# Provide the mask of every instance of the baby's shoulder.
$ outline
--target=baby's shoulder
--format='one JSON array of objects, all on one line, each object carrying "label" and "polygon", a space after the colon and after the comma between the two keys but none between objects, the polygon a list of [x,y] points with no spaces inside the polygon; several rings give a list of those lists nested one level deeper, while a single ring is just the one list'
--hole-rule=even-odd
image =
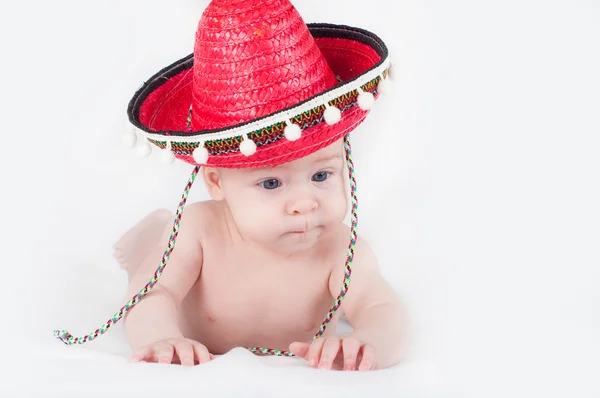
[{"label": "baby's shoulder", "polygon": [[[329,277],[329,288],[332,295],[336,295],[339,291],[339,281],[345,279],[346,267],[339,264],[345,264],[349,256],[352,255],[351,267],[353,271],[352,275],[356,285],[356,280],[362,280],[373,271],[377,272],[378,268],[377,259],[373,250],[367,241],[359,235],[354,236],[350,227],[345,225],[339,229],[336,239],[336,260]],[[350,249],[352,239],[356,239],[351,252]]]},{"label": "baby's shoulder", "polygon": [[204,217],[208,219],[214,219],[219,218],[222,214],[222,206],[220,202],[213,200],[208,200],[204,201],[193,202],[186,207],[184,211],[188,211],[195,216],[200,216]]},{"label": "baby's shoulder", "polygon": [[192,230],[201,237],[209,230],[215,232],[222,223],[223,215],[221,205],[218,201],[209,200],[207,201],[199,201],[187,205],[184,209],[181,220],[181,224],[186,226],[186,229]]}]

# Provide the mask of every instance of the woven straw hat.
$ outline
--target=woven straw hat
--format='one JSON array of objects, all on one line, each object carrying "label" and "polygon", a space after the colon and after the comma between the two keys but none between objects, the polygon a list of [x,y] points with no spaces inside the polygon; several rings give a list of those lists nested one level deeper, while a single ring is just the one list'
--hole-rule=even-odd
[{"label": "woven straw hat", "polygon": [[195,41],[194,53],[159,71],[140,87],[128,105],[128,117],[134,127],[122,139],[143,156],[150,154],[152,144],[161,150],[160,158],[169,164],[178,158],[193,165],[233,168],[274,166],[303,157],[343,137],[363,121],[379,95],[387,90],[390,66],[386,45],[375,34],[355,27],[326,24],[306,24],[289,0],[212,0],[199,20]]}]

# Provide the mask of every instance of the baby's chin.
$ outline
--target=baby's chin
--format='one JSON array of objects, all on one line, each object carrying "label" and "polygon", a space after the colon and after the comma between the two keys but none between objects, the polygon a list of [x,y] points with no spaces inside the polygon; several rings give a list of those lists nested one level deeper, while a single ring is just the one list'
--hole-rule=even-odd
[{"label": "baby's chin", "polygon": [[317,241],[313,242],[305,242],[293,244],[281,245],[273,245],[273,251],[279,255],[286,256],[300,257],[304,257],[317,247]]}]

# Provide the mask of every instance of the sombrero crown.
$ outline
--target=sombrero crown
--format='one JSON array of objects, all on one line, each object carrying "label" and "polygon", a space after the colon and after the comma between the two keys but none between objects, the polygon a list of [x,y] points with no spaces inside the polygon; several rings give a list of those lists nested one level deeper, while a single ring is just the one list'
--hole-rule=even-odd
[{"label": "sombrero crown", "polygon": [[[386,45],[373,33],[353,27],[327,24],[306,24],[289,0],[213,0],[205,10],[198,24],[194,53],[163,69],[148,80],[135,94],[128,107],[129,120],[147,141],[137,148],[142,156],[150,152],[149,142],[162,149],[161,155],[167,162],[179,158],[191,164],[233,168],[273,166],[305,156],[341,138],[363,121],[380,92],[384,90],[390,66]],[[136,137],[134,132],[124,139],[133,146]]]}]

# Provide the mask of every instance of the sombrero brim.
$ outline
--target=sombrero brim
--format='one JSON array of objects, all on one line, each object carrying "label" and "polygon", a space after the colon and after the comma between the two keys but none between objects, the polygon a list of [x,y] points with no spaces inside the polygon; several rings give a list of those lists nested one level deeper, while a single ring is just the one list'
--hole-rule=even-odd
[{"label": "sombrero brim", "polygon": [[[194,165],[200,164],[194,159],[193,152],[200,145],[207,149],[209,156],[204,164],[209,166],[235,168],[274,166],[300,158],[334,142],[357,127],[366,117],[368,110],[360,106],[358,98],[361,91],[373,94],[374,98],[378,97],[378,84],[389,75],[390,64],[387,47],[381,39],[369,31],[343,25],[319,24],[306,24],[330,67],[340,82],[334,87],[293,106],[272,114],[230,127],[210,130],[190,130],[192,95],[192,70],[194,58],[192,54],[159,71],[139,88],[129,103],[128,116],[131,123],[153,144],[163,149],[169,144],[176,157]],[[302,136],[292,142],[284,137],[285,121],[291,119],[302,127]],[[324,117],[325,105],[337,107],[341,112],[341,119],[334,124],[329,124]],[[254,154],[247,156],[240,152],[240,145],[245,135],[258,147]]]}]

